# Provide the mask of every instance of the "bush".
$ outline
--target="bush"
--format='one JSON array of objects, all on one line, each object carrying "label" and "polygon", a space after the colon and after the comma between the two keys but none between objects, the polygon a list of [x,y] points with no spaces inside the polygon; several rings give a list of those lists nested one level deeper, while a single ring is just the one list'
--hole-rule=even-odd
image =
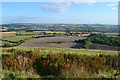
[{"label": "bush", "polygon": [[14,46],[7,43],[6,43],[2,46],[5,47],[12,47]]}]

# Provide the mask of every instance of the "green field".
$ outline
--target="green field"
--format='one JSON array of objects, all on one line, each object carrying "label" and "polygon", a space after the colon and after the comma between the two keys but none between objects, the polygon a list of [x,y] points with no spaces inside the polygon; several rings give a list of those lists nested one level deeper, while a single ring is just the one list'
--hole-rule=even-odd
[{"label": "green field", "polygon": [[0,46],[6,47],[10,47],[21,44],[22,43],[29,40],[34,39],[34,37],[36,37],[40,35],[29,32],[2,32],[2,37],[0,39],[1,39],[0,43],[1,42]]},{"label": "green field", "polygon": [[16,32],[1,32],[1,36],[4,37],[8,37],[17,35],[16,34]]},{"label": "green field", "polygon": [[118,35],[105,35],[108,37],[118,37]]},{"label": "green field", "polygon": [[118,35],[120,33],[105,33],[103,34],[110,35]]},{"label": "green field", "polygon": [[31,37],[33,36],[13,36],[11,37],[4,37],[6,38],[3,37],[2,39],[10,41],[14,41],[15,42],[26,39]]},{"label": "green field", "polygon": [[4,46],[4,44],[15,45],[17,44],[15,43],[13,43],[4,41],[0,41],[0,46]]}]

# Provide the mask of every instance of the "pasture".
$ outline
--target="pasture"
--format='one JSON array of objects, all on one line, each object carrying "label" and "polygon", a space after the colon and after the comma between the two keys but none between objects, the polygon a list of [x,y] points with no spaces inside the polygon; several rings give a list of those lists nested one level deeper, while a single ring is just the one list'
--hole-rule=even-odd
[{"label": "pasture", "polygon": [[26,38],[30,38],[32,36],[13,36],[9,37],[4,37],[6,38],[3,37],[2,39],[10,41],[15,41],[15,42],[26,39]]},{"label": "pasture", "polygon": [[103,33],[106,35],[118,35],[120,33]]},{"label": "pasture", "polygon": [[39,33],[43,32],[48,33],[64,33],[66,32],[58,31],[34,31],[34,33]]},{"label": "pasture", "polygon": [[[32,37],[36,37],[40,35],[30,33],[28,32],[29,33],[24,32],[26,33],[22,32],[24,33],[16,32],[1,32],[2,37],[0,39],[1,43],[0,46],[6,47],[10,47],[18,45],[23,42],[28,40],[35,39]],[[28,35],[25,34],[30,34]],[[19,33],[20,35],[18,35]],[[21,35],[21,34],[22,34],[23,35]],[[32,34],[32,35],[31,36],[31,34]]]},{"label": "pasture", "polygon": [[1,37],[6,37],[15,36],[17,32],[0,32],[0,34],[3,36]]}]

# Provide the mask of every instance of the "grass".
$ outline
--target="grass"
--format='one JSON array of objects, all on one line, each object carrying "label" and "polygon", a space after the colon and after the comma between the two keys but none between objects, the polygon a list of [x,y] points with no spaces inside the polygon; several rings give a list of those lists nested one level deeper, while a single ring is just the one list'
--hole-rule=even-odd
[{"label": "grass", "polygon": [[24,34],[35,35],[37,33],[33,32],[24,32],[20,31],[22,32],[18,32],[18,34]]},{"label": "grass", "polygon": [[[44,54],[44,53],[48,54],[49,52],[54,53],[58,54],[56,53],[60,54],[59,53],[63,54],[61,53],[68,54],[73,54],[77,55],[81,54],[92,55],[98,55],[102,53],[102,54],[107,55],[118,55],[118,51],[112,51],[98,50],[84,49],[67,49],[53,48],[17,48],[17,50],[21,50],[30,51],[28,50],[35,51],[36,50]],[[8,53],[5,51],[8,49],[13,49],[11,48],[3,48],[4,54]]]},{"label": "grass", "polygon": [[0,41],[0,46],[2,46],[2,41]]},{"label": "grass", "polygon": [[[30,40],[35,38],[32,38],[33,36],[11,36],[9,37],[3,37],[2,40],[8,40],[6,41],[0,41],[1,42],[0,46],[4,46],[6,44],[12,46],[19,45],[20,41],[25,41]],[[34,37],[35,37],[36,36],[34,36]]]},{"label": "grass", "polygon": [[6,78],[36,78],[41,77],[39,75],[35,73],[33,74],[32,70],[29,70],[29,72],[21,71],[23,72],[18,71],[14,72],[13,71],[4,70],[3,69],[2,74],[4,74],[3,77]]},{"label": "grass", "polygon": [[4,37],[1,39],[5,40],[12,41],[16,42],[22,40],[33,37],[31,36],[14,36],[10,37],[5,37],[4,39]]},{"label": "grass", "polygon": [[14,34],[18,32],[1,32],[2,36],[2,37],[6,37],[15,36],[17,34]]},{"label": "grass", "polygon": [[48,33],[64,33],[66,32],[62,32],[54,31],[34,31],[35,33],[39,33],[43,32]]},{"label": "grass", "polygon": [[[81,54],[92,55],[102,54],[100,53],[107,55],[118,55],[118,51],[112,51],[98,50],[84,49],[66,49],[52,48],[16,48],[19,50],[34,50],[32,51],[37,50],[38,50],[44,53],[54,52],[53,53],[55,52],[58,53],[73,54],[79,54],[77,55]],[[3,50],[4,50],[4,49],[3,48]]]},{"label": "grass", "polygon": [[118,35],[105,35],[108,37],[118,37]]},{"label": "grass", "polygon": [[103,34],[110,35],[118,35],[118,33],[105,33]]},{"label": "grass", "polygon": [[4,44],[16,45],[16,43],[13,43],[4,41],[0,41],[0,46],[4,46]]},{"label": "grass", "polygon": [[[39,35],[36,34],[33,34],[33,32],[2,32],[2,37],[0,38],[1,40],[6,40],[6,41],[0,41],[1,44],[0,44],[0,46],[4,46],[6,44],[11,46],[16,46],[16,45],[19,45],[21,43],[25,41],[28,41],[28,40],[34,39],[33,37],[36,37],[39,36]],[[16,36],[17,33],[25,34],[25,35],[19,35],[19,36]],[[30,35],[26,35],[26,34],[30,34]],[[32,35],[31,35],[32,34]]]}]

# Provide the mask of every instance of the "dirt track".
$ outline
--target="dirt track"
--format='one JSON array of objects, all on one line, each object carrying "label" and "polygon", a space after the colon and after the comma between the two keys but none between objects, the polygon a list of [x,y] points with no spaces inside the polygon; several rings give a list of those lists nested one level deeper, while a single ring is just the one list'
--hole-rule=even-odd
[{"label": "dirt track", "polygon": [[66,36],[64,37],[52,37],[40,38],[32,40],[29,41],[24,43],[19,46],[17,46],[18,48],[21,47],[34,47],[47,48],[79,48],[81,44],[80,43],[76,43],[73,41],[80,39],[85,39],[85,37],[71,36]]}]

